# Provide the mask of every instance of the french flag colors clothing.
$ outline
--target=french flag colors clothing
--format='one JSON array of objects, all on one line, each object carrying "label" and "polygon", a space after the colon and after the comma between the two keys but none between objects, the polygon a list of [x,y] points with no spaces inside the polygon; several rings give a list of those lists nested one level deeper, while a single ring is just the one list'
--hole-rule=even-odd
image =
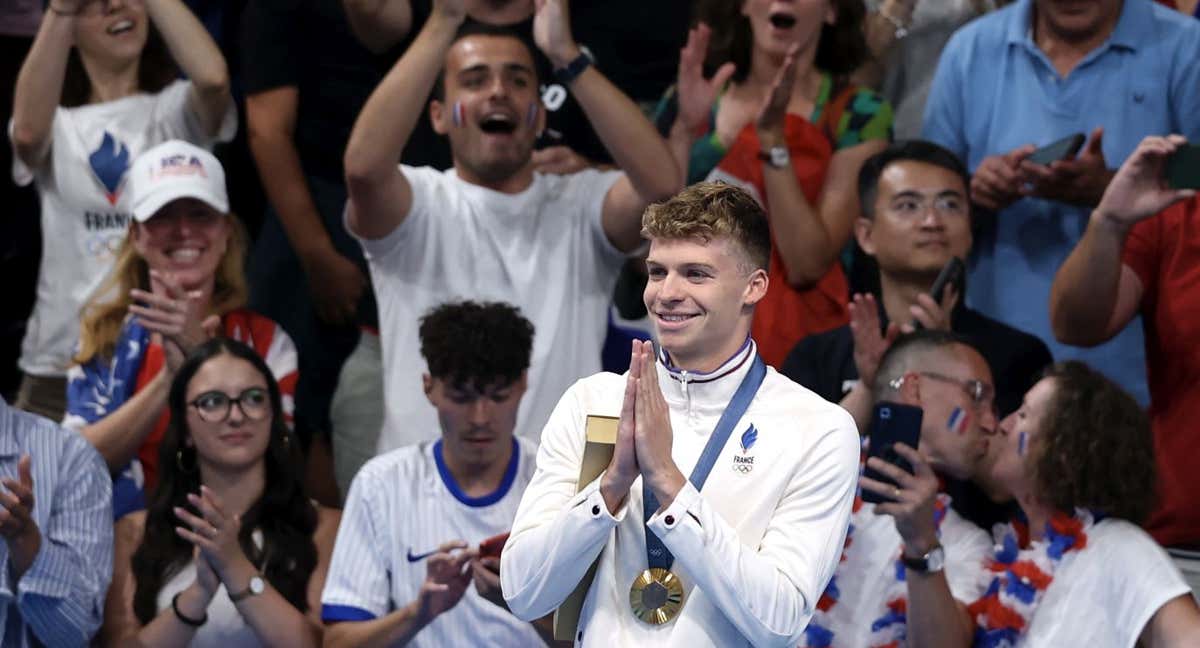
[{"label": "french flag colors clothing", "polygon": [[141,93],[106,103],[55,109],[45,161],[39,168],[30,168],[14,155],[13,178],[21,187],[35,182],[41,202],[42,257],[34,309],[27,326],[19,363],[21,371],[38,376],[63,376],[69,368],[78,331],[80,310],[112,266],[117,251],[133,220],[125,183],[128,169],[138,155],[156,145],[176,138],[207,148],[219,141],[232,140],[237,124],[235,105],[231,100],[216,137],[209,135],[190,105],[191,82],[178,80],[156,94]]},{"label": "french flag colors clothing", "polygon": [[[119,408],[162,370],[165,360],[163,347],[152,342],[150,333],[133,318],[129,318],[121,331],[112,358],[94,358],[86,364],[73,366],[68,373],[67,411],[62,426],[76,430],[98,421]],[[263,358],[279,385],[285,417],[290,426],[294,407],[293,396],[298,375],[296,349],[287,334],[272,320],[245,309],[239,309],[222,316],[222,329],[227,337],[247,344]],[[169,412],[165,406],[150,434],[144,440],[135,459],[113,478],[114,519],[145,507],[145,491],[154,489],[158,480],[159,447],[170,419]]]},{"label": "french flag colors clothing", "polygon": [[[898,591],[906,592],[904,585],[906,571],[898,560],[904,543],[892,517],[875,513],[875,504],[864,503],[859,511],[852,516],[850,538],[833,580],[836,600],[823,615],[824,628],[833,634],[829,643],[818,640],[823,633],[809,633],[801,646],[859,647],[878,645],[874,640],[892,618],[888,605]],[[964,605],[972,603],[984,593],[984,585],[980,582],[979,573],[992,550],[992,542],[988,534],[947,507],[939,528],[939,539],[944,549],[946,562],[944,571],[952,596]],[[886,628],[890,636],[906,636],[905,628]],[[902,627],[906,617],[901,616],[896,619]]]},{"label": "french flag colors clothing", "polygon": [[[1122,520],[1110,518],[1096,523],[1087,530],[1087,544],[1083,549],[1064,553],[1043,596],[1018,644],[1022,648],[1060,648],[1066,646],[1085,646],[1089,648],[1134,648],[1147,623],[1164,604],[1181,595],[1190,595],[1191,591],[1166,552],[1148,535],[1135,525]],[[979,578],[986,587],[996,574],[986,570]]]},{"label": "french flag colors clothing", "polygon": [[[598,568],[583,605],[575,645],[584,647],[645,646],[668,648],[797,647],[804,630],[840,558],[857,483],[860,446],[857,428],[848,413],[766,367],[765,378],[719,454],[700,492],[689,480],[670,505],[643,521],[642,478],[636,480],[620,509],[611,515],[595,480],[576,493],[585,444],[587,416],[619,417],[627,378],[607,372],[576,382],[561,399],[542,435],[537,471],[522,500],[501,565],[501,582],[509,607],[524,618],[537,618],[560,606],[598,557]],[[751,341],[717,370],[706,375],[667,367],[663,356],[654,366],[670,412],[674,460],[684,475],[690,474],[723,412],[754,363],[757,346]],[[682,582],[685,593],[679,616],[661,625],[650,625],[635,617],[630,604],[630,586],[647,566],[647,527],[675,557],[671,570]]]},{"label": "french flag colors clothing", "polygon": [[[417,600],[426,572],[426,560],[441,544],[460,539],[477,548],[481,541],[510,530],[522,495],[533,476],[535,464],[534,446],[523,440],[515,440],[510,462],[499,488],[490,495],[473,498],[463,493],[444,464],[441,440],[397,449],[369,460],[355,476],[348,495],[322,597],[322,618],[327,623],[377,619]],[[533,626],[480,596],[471,585],[457,605],[436,618],[417,634],[409,646],[435,648],[484,645],[505,648],[519,648],[544,645]]]},{"label": "french flag colors clothing", "polygon": [[501,301],[516,305],[536,330],[528,379],[528,390],[521,404],[516,433],[536,443],[544,424],[567,385],[599,370],[613,289],[625,256],[612,245],[604,232],[601,217],[605,195],[622,174],[590,170],[568,175],[535,174],[532,185],[519,194],[505,194],[461,180],[452,169],[443,172],[430,168],[401,166],[413,192],[413,205],[402,223],[381,239],[360,240],[368,261],[377,300],[384,368],[385,418],[378,442],[379,453],[434,438],[439,428],[435,410],[425,397],[420,376],[427,370],[419,348],[418,321],[430,308],[452,300],[467,299]]},{"label": "french flag colors clothing", "polygon": [[1159,509],[1147,520],[1146,529],[1161,543],[1168,546],[1200,547],[1200,506],[1195,505],[1195,496],[1200,490],[1200,471],[1195,470],[1194,457],[1200,434],[1196,424],[1200,417],[1200,345],[1195,344],[1200,337],[1200,244],[1200,198],[1192,198],[1136,225],[1130,232],[1123,251],[1123,264],[1135,272],[1142,285],[1143,293],[1140,309],[1144,326],[1150,402],[1149,414],[1153,426],[1158,475]]}]

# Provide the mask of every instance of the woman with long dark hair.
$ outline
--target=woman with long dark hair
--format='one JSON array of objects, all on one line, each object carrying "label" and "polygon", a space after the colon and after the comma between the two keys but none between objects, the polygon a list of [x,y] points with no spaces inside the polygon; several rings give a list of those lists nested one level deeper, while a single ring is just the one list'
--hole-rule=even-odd
[{"label": "woman with long dark hair", "polygon": [[168,398],[172,422],[162,442],[160,463],[168,467],[147,511],[128,515],[116,524],[114,579],[107,598],[103,636],[107,645],[190,646],[320,646],[320,597],[340,515],[336,511],[315,505],[303,491],[301,452],[294,436],[284,421],[280,390],[264,360],[252,349],[228,338],[214,338],[196,348],[178,370]]},{"label": "woman with long dark hair", "polygon": [[[862,161],[886,147],[891,127],[891,108],[876,92],[848,83],[848,77],[868,56],[862,29],[864,10],[861,0],[708,0],[698,4],[698,22],[681,54],[678,81],[659,111],[659,127],[669,138],[674,155],[689,184],[703,179],[728,181],[750,190],[769,211],[773,248],[769,271],[773,288],[756,309],[753,336],[765,361],[778,367],[801,337],[846,324],[849,286],[838,259],[859,216],[857,177]],[[705,69],[716,71],[707,79]]]},{"label": "woman with long dark hair", "polygon": [[182,139],[207,148],[218,140],[229,140],[237,127],[226,62],[203,26],[180,0],[54,0],[49,2],[40,29],[22,66],[15,87],[11,134],[15,152],[14,178],[20,185],[35,183],[40,196],[43,247],[36,304],[28,325],[19,363],[23,378],[16,406],[59,420],[65,407],[65,376],[78,335],[79,310],[111,267],[130,222],[130,204],[124,188],[129,163],[144,150],[169,139]]}]

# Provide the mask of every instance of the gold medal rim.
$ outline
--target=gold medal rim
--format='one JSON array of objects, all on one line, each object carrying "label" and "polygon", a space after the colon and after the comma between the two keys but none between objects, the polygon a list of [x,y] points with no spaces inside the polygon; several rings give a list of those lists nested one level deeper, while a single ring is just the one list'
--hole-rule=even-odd
[{"label": "gold medal rim", "polygon": [[[646,569],[636,578],[631,586],[629,595],[631,608],[634,614],[639,620],[654,625],[661,625],[674,619],[682,609],[684,598],[684,590],[680,579],[669,570],[661,568]],[[647,587],[655,581],[667,589],[667,600],[662,606],[655,608],[645,607],[642,603],[642,594]]]}]

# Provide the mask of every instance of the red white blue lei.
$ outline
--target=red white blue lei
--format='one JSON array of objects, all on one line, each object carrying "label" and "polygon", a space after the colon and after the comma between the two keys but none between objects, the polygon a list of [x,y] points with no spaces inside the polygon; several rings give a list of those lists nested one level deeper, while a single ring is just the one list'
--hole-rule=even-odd
[{"label": "red white blue lei", "polygon": [[1084,549],[1087,545],[1087,532],[1099,519],[1090,512],[1080,509],[1072,516],[1060,512],[1049,520],[1044,538],[1031,543],[1025,525],[1016,523],[1002,527],[994,555],[988,562],[986,568],[991,579],[985,594],[967,608],[977,626],[973,646],[980,648],[1011,648],[1016,646],[1029,626],[1060,562],[1067,553]]},{"label": "red white blue lei", "polygon": [[[901,560],[902,547],[897,553],[894,563],[894,579],[888,586],[887,601],[884,612],[871,623],[871,633],[868,645],[872,648],[902,648],[906,645],[906,634],[907,590],[904,564]],[[832,624],[830,613],[837,604],[840,594],[837,583],[838,574],[834,574],[818,602],[813,616],[805,632],[805,639],[802,646],[809,648],[829,648],[834,645],[835,633],[831,630]],[[855,496],[851,518],[839,566],[845,563],[863,502],[860,496]],[[934,516],[935,527],[940,538],[940,528],[950,504],[950,497],[940,493],[935,503]]]}]

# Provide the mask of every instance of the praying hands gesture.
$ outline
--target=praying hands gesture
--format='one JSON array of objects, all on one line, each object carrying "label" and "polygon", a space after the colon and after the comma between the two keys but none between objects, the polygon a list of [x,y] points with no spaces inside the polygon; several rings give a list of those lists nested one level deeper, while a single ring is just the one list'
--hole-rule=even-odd
[{"label": "praying hands gesture", "polygon": [[152,335],[156,342],[162,345],[166,359],[166,368],[173,373],[192,349],[215,335],[220,324],[220,318],[216,315],[203,316],[201,301],[203,295],[198,291],[186,292],[172,274],[150,269],[151,291],[136,289],[129,291],[135,303],[130,305],[129,311]]},{"label": "praying hands gesture", "polygon": [[631,364],[627,380],[614,453],[607,470],[601,478],[601,492],[610,511],[615,512],[626,497],[635,479],[640,475],[658,499],[662,508],[668,507],[686,480],[671,456],[673,438],[668,407],[659,385],[652,342],[635,340],[632,344]]}]

